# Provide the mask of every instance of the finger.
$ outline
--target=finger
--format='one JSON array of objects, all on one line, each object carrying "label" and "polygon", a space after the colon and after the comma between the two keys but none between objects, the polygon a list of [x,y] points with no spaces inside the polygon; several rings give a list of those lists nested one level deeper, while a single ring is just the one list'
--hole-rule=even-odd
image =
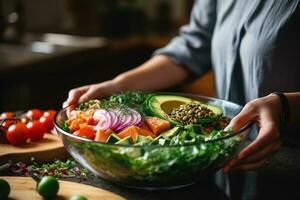
[{"label": "finger", "polygon": [[70,104],[66,101],[64,101],[62,105],[63,110],[65,108]]},{"label": "finger", "polygon": [[66,106],[73,104],[76,104],[81,96],[88,91],[91,86],[84,86],[82,87],[81,87],[70,90],[70,92],[69,92]]},{"label": "finger", "polygon": [[86,93],[85,93],[81,96],[80,97],[78,101],[78,103],[81,103],[97,97],[97,89],[99,89],[95,86],[91,86]]},{"label": "finger", "polygon": [[250,171],[259,169],[265,167],[266,163],[270,160],[270,157],[266,157],[262,159],[253,163],[242,164],[240,165],[229,168],[228,172],[229,171]]},{"label": "finger", "polygon": [[237,164],[244,164],[256,162],[266,157],[268,157],[272,155],[280,149],[281,145],[281,143],[279,139],[276,140],[265,147],[261,150],[255,153],[250,156],[238,161]]},{"label": "finger", "polygon": [[248,164],[256,162],[272,155],[280,149],[281,145],[281,143],[279,139],[277,139],[271,143],[267,146],[263,148],[263,149],[252,155],[243,159],[238,159],[236,158],[231,160],[227,165],[229,168],[232,167],[243,164]]},{"label": "finger", "polygon": [[274,124],[272,119],[270,119],[270,117],[268,113],[263,113],[261,117],[261,122],[262,126],[259,131],[258,135],[255,140],[251,143],[239,153],[238,158],[241,159],[245,157],[249,156],[254,153],[255,153],[276,139],[279,138],[279,134],[277,125]]},{"label": "finger", "polygon": [[257,115],[256,111],[255,113],[255,107],[254,109],[253,103],[248,103],[242,110],[239,114],[232,119],[229,124],[225,129],[232,129],[232,130],[234,133],[237,132],[248,123],[254,119]]}]

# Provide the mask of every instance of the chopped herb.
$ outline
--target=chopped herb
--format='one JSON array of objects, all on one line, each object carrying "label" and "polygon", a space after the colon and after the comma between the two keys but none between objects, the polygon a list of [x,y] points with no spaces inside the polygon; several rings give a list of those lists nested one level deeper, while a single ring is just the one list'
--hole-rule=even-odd
[{"label": "chopped herb", "polygon": [[110,98],[106,99],[98,100],[92,100],[82,103],[78,105],[79,110],[97,109],[100,108],[104,109],[117,108],[124,109],[126,112],[126,108],[130,108],[137,109],[138,111],[143,113],[143,110],[142,106],[144,101],[148,98],[149,94],[144,93],[140,92],[133,92],[129,91],[123,93],[110,95]]},{"label": "chopped herb", "polygon": [[32,159],[32,163],[28,165],[22,162],[14,163],[11,166],[11,170],[14,174],[18,175],[22,175],[29,176],[29,174],[33,174],[33,173],[40,177],[45,176],[52,176],[57,178],[76,177],[76,176],[83,177],[87,177],[87,173],[88,173],[87,169],[80,167],[73,159],[69,159],[66,161],[55,160],[53,163],[40,164],[35,161],[35,159]]},{"label": "chopped herb", "polygon": [[65,121],[62,121],[60,124],[60,126],[63,130],[68,132],[69,131],[71,130],[69,128]]}]

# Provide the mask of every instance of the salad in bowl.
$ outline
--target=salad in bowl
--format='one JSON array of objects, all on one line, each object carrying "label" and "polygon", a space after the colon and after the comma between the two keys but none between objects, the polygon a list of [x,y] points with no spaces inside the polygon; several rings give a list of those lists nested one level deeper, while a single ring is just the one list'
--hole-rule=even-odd
[{"label": "salad in bowl", "polygon": [[236,154],[243,145],[252,125],[245,127],[237,133],[232,133],[224,130],[232,118],[241,111],[241,106],[227,101],[194,95],[167,93],[153,93],[127,92],[125,93],[115,94],[105,99],[87,101],[76,106],[68,107],[58,112],[55,118],[55,128],[61,136],[66,149],[77,161],[96,175],[116,183],[130,187],[149,189],[176,188],[194,183],[203,176],[217,171]]}]

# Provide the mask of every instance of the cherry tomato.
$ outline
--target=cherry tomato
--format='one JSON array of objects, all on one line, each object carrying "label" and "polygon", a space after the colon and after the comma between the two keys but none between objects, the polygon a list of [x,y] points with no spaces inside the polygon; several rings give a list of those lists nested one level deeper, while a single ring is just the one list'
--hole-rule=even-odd
[{"label": "cherry tomato", "polygon": [[3,128],[7,130],[10,126],[14,124],[16,122],[13,120],[7,120],[2,123],[2,127],[5,127]]},{"label": "cherry tomato", "polygon": [[50,199],[54,197],[55,197],[59,190],[59,183],[55,177],[49,176],[45,176],[38,182],[37,187],[36,189],[41,196],[45,198],[43,199]]},{"label": "cherry tomato", "polygon": [[47,117],[51,117],[53,120],[56,113],[56,111],[54,110],[48,110],[44,112],[43,115],[43,116]]},{"label": "cherry tomato", "polygon": [[28,136],[28,138],[32,141],[36,141],[40,140],[44,137],[45,131],[45,129],[43,125],[39,121],[35,120],[35,121],[30,122],[26,125],[28,132],[27,130]]},{"label": "cherry tomato", "polygon": [[14,124],[9,127],[7,131],[6,136],[9,142],[12,144],[16,146],[21,145],[26,143],[28,138],[27,128],[25,124],[19,122],[19,123]]},{"label": "cherry tomato", "polygon": [[38,120],[43,114],[41,110],[37,109],[30,109],[32,110],[28,110],[25,114],[26,118],[33,120]]},{"label": "cherry tomato", "polygon": [[0,143],[9,143],[8,139],[7,141],[6,133],[9,127],[15,123],[15,121],[11,120],[7,120],[3,122],[0,128]]},{"label": "cherry tomato", "polygon": [[86,127],[82,128],[81,128],[73,133],[74,135],[87,138],[89,139],[94,140],[95,136],[95,132],[92,128]]},{"label": "cherry tomato", "polygon": [[51,117],[48,117],[42,116],[39,120],[40,123],[44,126],[45,130],[45,132],[50,132],[53,128],[54,127],[53,120]]},{"label": "cherry tomato", "polygon": [[11,112],[5,112],[1,114],[0,117],[0,118],[4,119],[13,118],[13,113]]}]

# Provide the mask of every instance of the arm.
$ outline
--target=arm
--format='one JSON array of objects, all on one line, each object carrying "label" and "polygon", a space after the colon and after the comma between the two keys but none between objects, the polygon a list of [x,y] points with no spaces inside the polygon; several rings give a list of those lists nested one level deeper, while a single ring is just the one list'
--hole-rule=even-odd
[{"label": "arm", "polygon": [[[225,173],[230,170],[253,170],[258,169],[264,166],[264,165],[281,146],[279,131],[279,125],[280,117],[282,113],[281,103],[279,97],[271,93],[270,95],[260,98],[254,100],[246,104],[242,111],[234,118],[232,120],[230,124],[234,132],[240,129],[246,124],[251,121],[255,122],[260,128],[258,135],[255,140],[239,153],[239,155],[228,163],[224,168]],[[300,91],[295,93],[285,93],[289,103],[290,111],[289,119],[289,123],[299,124],[300,120]]]},{"label": "arm", "polygon": [[129,90],[157,90],[169,87],[179,83],[191,76],[198,77],[210,70],[211,66],[210,46],[216,19],[216,0],[196,0],[191,15],[190,23],[182,28],[179,36],[174,38],[166,47],[155,52],[156,56],[144,64],[137,68],[124,73],[111,80],[101,83],[76,88],[70,91],[68,99],[64,105],[74,104],[94,98],[100,98],[108,95],[112,93]]},{"label": "arm", "polygon": [[111,80],[96,84],[89,85],[77,88],[70,90],[67,101],[64,103],[63,107],[79,102],[83,102],[95,98],[101,98],[117,92],[132,90],[138,90],[142,91],[157,90],[166,88],[172,86],[181,82],[186,79],[188,74],[186,70],[177,64],[173,63],[167,56],[160,55],[154,57],[145,63],[138,67],[132,70],[123,73]]}]

